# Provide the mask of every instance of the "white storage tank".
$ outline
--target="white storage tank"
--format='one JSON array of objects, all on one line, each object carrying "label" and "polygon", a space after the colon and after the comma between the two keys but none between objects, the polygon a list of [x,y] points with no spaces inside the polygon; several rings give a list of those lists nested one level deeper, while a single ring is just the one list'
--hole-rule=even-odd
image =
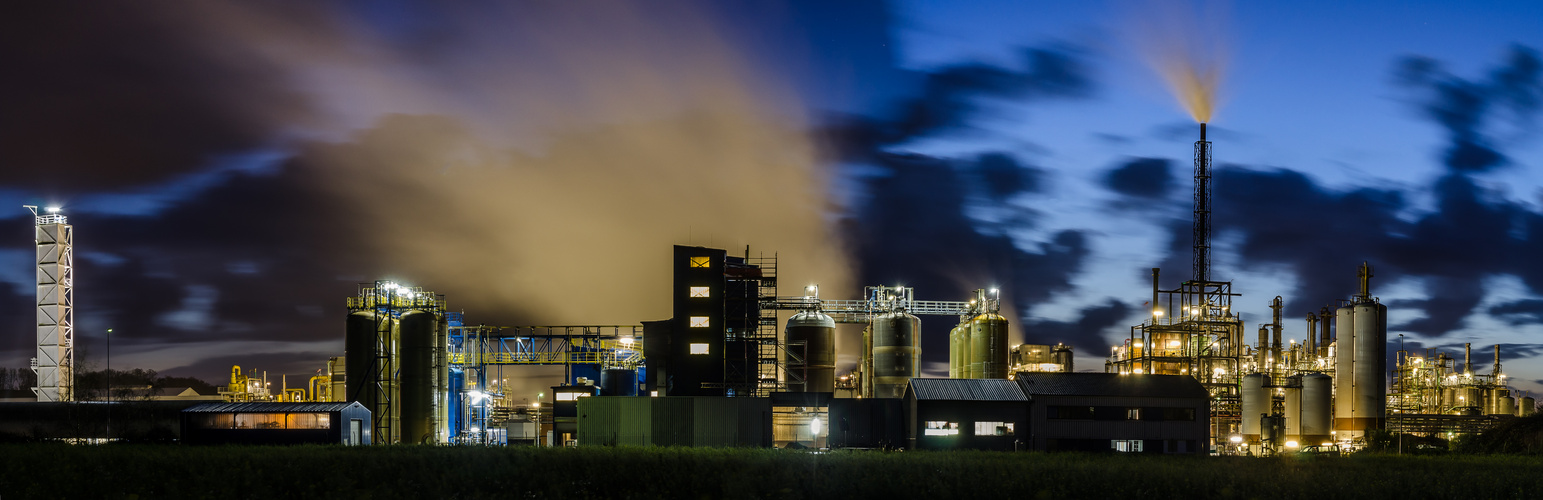
[{"label": "white storage tank", "polygon": [[1268,390],[1265,386],[1267,382],[1267,377],[1259,372],[1243,376],[1240,393],[1242,433],[1246,441],[1252,443],[1258,442],[1260,438],[1260,420],[1261,416],[1270,412],[1271,400]]},{"label": "white storage tank", "polygon": [[1310,373],[1303,376],[1301,396],[1301,423],[1302,443],[1318,444],[1329,441],[1332,435],[1330,424],[1331,386],[1331,377],[1321,373]]}]

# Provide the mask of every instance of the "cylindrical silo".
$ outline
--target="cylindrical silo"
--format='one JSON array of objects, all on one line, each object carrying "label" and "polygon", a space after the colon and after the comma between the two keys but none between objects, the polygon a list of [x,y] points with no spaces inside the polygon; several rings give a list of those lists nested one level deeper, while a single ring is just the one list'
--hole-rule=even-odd
[{"label": "cylindrical silo", "polygon": [[785,338],[789,352],[785,360],[786,369],[804,382],[796,382],[794,377],[788,377],[788,392],[833,392],[835,381],[835,322],[830,316],[814,311],[805,311],[793,315],[786,323]]},{"label": "cylindrical silo", "polygon": [[1008,324],[1006,318],[998,314],[986,313],[976,316],[970,323],[969,341],[971,354],[970,365],[972,378],[1005,379],[1007,375],[1009,350],[1008,343]]},{"label": "cylindrical silo", "polygon": [[1516,406],[1514,398],[1506,394],[1505,396],[1497,397],[1496,415],[1514,415],[1516,412]]},{"label": "cylindrical silo", "polygon": [[873,355],[873,334],[874,324],[870,320],[870,324],[865,327],[863,331],[863,337],[861,358],[859,362],[862,375],[861,380],[860,394],[864,397],[873,397],[873,390],[874,370],[872,361]]},{"label": "cylindrical silo", "polygon": [[1534,414],[1536,410],[1535,405],[1535,398],[1528,396],[1519,398],[1517,410],[1517,415],[1523,417],[1530,416]]},{"label": "cylindrical silo", "polygon": [[601,382],[602,396],[638,396],[637,372],[634,368],[612,367],[601,372]]},{"label": "cylindrical silo", "polygon": [[434,376],[434,356],[435,334],[438,330],[436,315],[427,312],[414,310],[404,313],[399,320],[400,329],[399,374],[399,409],[402,442],[406,444],[417,444],[432,443],[434,436],[433,418]]},{"label": "cylindrical silo", "polygon": [[1302,405],[1301,400],[1301,387],[1285,387],[1283,393],[1283,408],[1285,420],[1285,440],[1301,442],[1302,431],[1301,424]]},{"label": "cylindrical silo", "polygon": [[1054,363],[1060,366],[1062,372],[1070,373],[1074,371],[1074,358],[1072,348],[1063,344],[1058,343],[1052,350],[1053,359]]},{"label": "cylindrical silo", "polygon": [[920,319],[903,311],[876,315],[872,321],[872,335],[873,398],[901,398],[910,379],[919,376],[920,347],[919,340]]},{"label": "cylindrical silo", "polygon": [[338,401],[357,402],[375,412],[378,403],[375,378],[378,372],[376,366],[380,348],[375,314],[361,311],[350,314],[347,318],[345,334],[345,395],[336,396]]},{"label": "cylindrical silo", "polygon": [[1490,395],[1486,399],[1486,414],[1499,415],[1514,414],[1514,402],[1511,403],[1513,407],[1511,411],[1503,411],[1506,402],[1511,400],[1509,389],[1504,387],[1491,388]]},{"label": "cylindrical silo", "polygon": [[1258,442],[1260,433],[1260,417],[1270,412],[1270,397],[1266,384],[1266,375],[1259,373],[1253,373],[1243,377],[1240,390],[1242,434],[1247,442]]},{"label": "cylindrical silo", "polygon": [[966,343],[968,339],[968,322],[962,322],[950,330],[949,377],[954,379],[967,378],[968,351]]},{"label": "cylindrical silo", "polygon": [[1356,419],[1357,430],[1362,431],[1382,428],[1385,419],[1386,399],[1386,357],[1387,353],[1386,332],[1386,305],[1368,301],[1355,304],[1354,375],[1354,405],[1352,409],[1352,418]]},{"label": "cylindrical silo", "polygon": [[1331,436],[1330,418],[1331,390],[1331,377],[1321,373],[1310,373],[1303,376],[1301,395],[1301,425],[1302,443],[1318,444],[1330,440]]},{"label": "cylindrical silo", "polygon": [[1336,353],[1335,357],[1333,426],[1340,439],[1347,439],[1353,428],[1354,391],[1353,387],[1355,340],[1356,336],[1355,311],[1354,306],[1346,306],[1338,309],[1335,315],[1336,339],[1334,344]]},{"label": "cylindrical silo", "polygon": [[1483,403],[1483,389],[1473,386],[1465,386],[1458,390],[1459,396],[1458,406],[1465,409],[1464,414],[1482,414],[1484,406]]}]

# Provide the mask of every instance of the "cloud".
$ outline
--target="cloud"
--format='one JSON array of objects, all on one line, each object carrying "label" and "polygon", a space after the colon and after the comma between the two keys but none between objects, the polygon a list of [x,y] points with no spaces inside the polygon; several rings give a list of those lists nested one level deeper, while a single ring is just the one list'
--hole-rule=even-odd
[{"label": "cloud", "polygon": [[1132,158],[1121,166],[1107,172],[1103,178],[1104,185],[1115,192],[1129,197],[1155,200],[1167,198],[1178,185],[1172,171],[1171,161],[1160,158]]},{"label": "cloud", "polygon": [[1103,303],[1081,309],[1077,321],[1064,321],[1032,319],[1025,324],[1025,340],[1032,343],[1051,344],[1062,342],[1072,346],[1079,352],[1096,356],[1106,351],[1111,343],[1101,335],[1109,329],[1121,324],[1128,319],[1135,309],[1120,301],[1110,298]]},{"label": "cloud", "polygon": [[1489,308],[1488,313],[1501,319],[1513,326],[1518,326],[1528,324],[1543,324],[1543,300],[1537,299],[1525,299],[1496,305]]},{"label": "cloud", "polygon": [[[0,94],[14,97],[0,118],[0,150],[8,167],[7,185],[70,192],[87,189],[139,185],[198,170],[219,155],[270,146],[277,135],[292,126],[313,119],[314,103],[292,85],[290,69],[261,48],[227,30],[230,10],[216,3],[175,1],[152,4],[119,1],[74,5],[37,3],[12,6],[0,22],[0,55],[9,76],[0,81]],[[290,13],[291,32],[315,20],[302,9]]]}]

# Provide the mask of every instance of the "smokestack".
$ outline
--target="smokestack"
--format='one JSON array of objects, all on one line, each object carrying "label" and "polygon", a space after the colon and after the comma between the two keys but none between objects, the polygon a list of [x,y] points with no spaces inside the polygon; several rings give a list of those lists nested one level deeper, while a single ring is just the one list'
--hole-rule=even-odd
[{"label": "smokestack", "polygon": [[1328,356],[1327,349],[1329,345],[1333,340],[1333,336],[1331,334],[1331,330],[1333,326],[1334,310],[1326,306],[1321,308],[1318,316],[1321,324],[1320,339],[1319,349],[1323,352],[1319,355]]},{"label": "smokestack", "polygon": [[1151,310],[1150,315],[1153,319],[1154,324],[1160,319],[1158,314],[1159,308],[1158,298],[1159,296],[1159,280],[1160,268],[1153,267],[1152,270],[1152,283]]},{"label": "smokestack", "polygon": [[1314,313],[1310,312],[1306,315],[1307,327],[1307,333],[1305,338],[1306,348],[1307,352],[1312,356],[1318,356],[1316,340],[1317,334],[1317,317]]},{"label": "smokestack", "polygon": [[1271,307],[1273,314],[1272,322],[1273,338],[1272,349],[1277,359],[1280,359],[1280,355],[1282,351],[1282,320],[1281,313],[1283,306],[1283,300],[1281,296],[1277,296],[1272,302]]},{"label": "smokestack", "polygon": [[1357,296],[1357,302],[1364,302],[1370,300],[1369,283],[1371,277],[1373,277],[1372,270],[1368,262],[1363,261],[1363,263],[1358,270],[1358,277],[1360,280],[1360,292]]},{"label": "smokestack", "polygon": [[1465,353],[1464,374],[1472,374],[1471,357],[1471,343],[1465,343]]},{"label": "smokestack", "polygon": [[1210,215],[1211,188],[1210,184],[1211,144],[1206,139],[1206,124],[1201,122],[1201,139],[1194,144],[1194,171],[1195,178],[1193,244],[1193,281],[1209,281],[1211,224]]},{"label": "smokestack", "polygon": [[1257,354],[1259,370],[1264,372],[1266,362],[1269,358],[1269,346],[1267,342],[1268,329],[1267,325],[1260,325],[1258,333],[1258,343]]},{"label": "smokestack", "polygon": [[1500,345],[1495,343],[1494,350],[1494,366],[1492,376],[1495,376],[1497,378],[1496,382],[1499,383],[1498,377],[1501,371],[1500,352]]}]

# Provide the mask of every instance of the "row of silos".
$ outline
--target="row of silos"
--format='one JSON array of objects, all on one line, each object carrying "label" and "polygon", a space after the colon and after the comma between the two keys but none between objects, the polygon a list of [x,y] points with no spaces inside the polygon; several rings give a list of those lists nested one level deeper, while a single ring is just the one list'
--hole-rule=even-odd
[{"label": "row of silos", "polygon": [[[412,309],[394,315],[379,311],[355,311],[348,316],[345,334],[346,400],[359,402],[372,411],[377,442],[398,443],[431,443],[436,441],[436,417],[444,391],[441,381],[447,378],[444,342],[439,316],[431,311]],[[390,436],[380,435],[388,429]]]},{"label": "row of silos", "polygon": [[1350,304],[1339,308],[1336,314],[1336,355],[1334,385],[1335,399],[1333,429],[1340,440],[1362,438],[1367,430],[1383,428],[1385,421],[1387,384],[1386,372],[1387,307],[1363,294]]},{"label": "row of silos", "polygon": [[1330,441],[1332,436],[1330,410],[1332,400],[1331,379],[1328,375],[1314,372],[1282,380],[1277,384],[1273,384],[1270,376],[1260,373],[1249,374],[1243,377],[1240,388],[1241,422],[1241,431],[1245,440],[1250,444],[1260,443],[1268,433],[1264,423],[1266,417],[1275,417],[1274,398],[1277,393],[1281,396],[1282,410],[1278,416],[1283,422],[1282,436],[1287,441],[1293,441],[1304,444],[1315,444]]},{"label": "row of silos", "polygon": [[1002,315],[988,312],[976,315],[963,321],[951,330],[949,338],[950,351],[949,378],[964,379],[1004,379],[1008,377],[1010,355],[1007,319]]}]

